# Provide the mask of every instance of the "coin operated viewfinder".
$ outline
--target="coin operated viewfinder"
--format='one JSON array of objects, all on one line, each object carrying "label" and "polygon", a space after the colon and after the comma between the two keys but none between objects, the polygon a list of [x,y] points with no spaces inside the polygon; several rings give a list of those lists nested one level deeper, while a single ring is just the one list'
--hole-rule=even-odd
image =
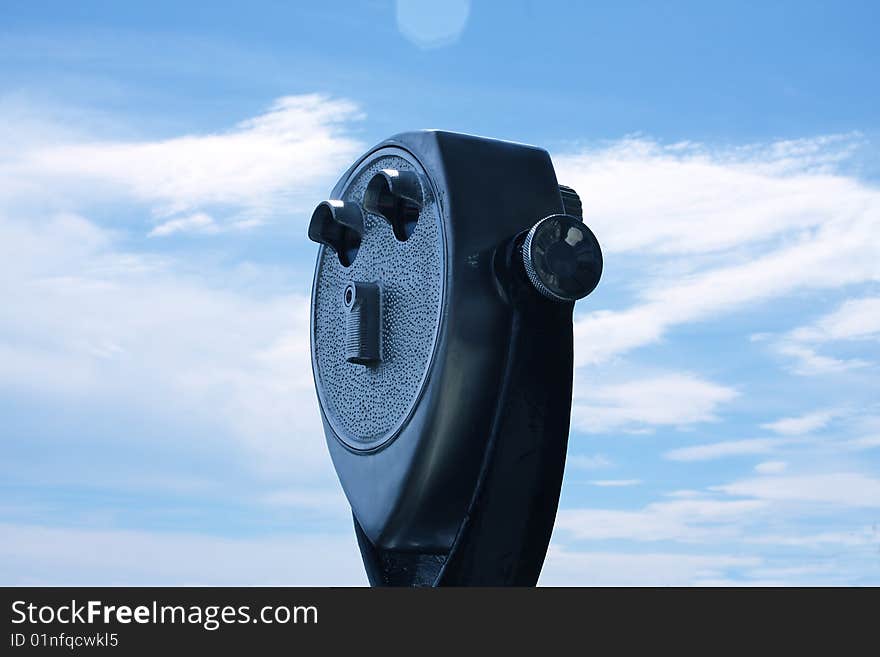
[{"label": "coin operated viewfinder", "polygon": [[320,244],[310,304],[312,365],[328,448],[353,513],[356,534],[370,584],[406,586],[477,585],[535,585],[540,574],[555,518],[564,467],[571,410],[573,362],[572,314],[575,301],[588,295],[598,284],[604,264],[599,244],[583,220],[580,198],[574,190],[559,184],[548,152],[536,147],[442,131],[420,131],[397,135],[372,148],[352,165],[312,215],[307,236]]}]

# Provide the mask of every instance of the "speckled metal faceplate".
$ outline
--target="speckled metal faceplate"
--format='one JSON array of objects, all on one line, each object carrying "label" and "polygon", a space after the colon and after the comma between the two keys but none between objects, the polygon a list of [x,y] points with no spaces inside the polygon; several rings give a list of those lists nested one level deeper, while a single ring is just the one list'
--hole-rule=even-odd
[{"label": "speckled metal faceplate", "polygon": [[[312,299],[312,331],[313,365],[319,397],[325,416],[339,438],[354,449],[374,449],[393,438],[411,412],[421,392],[432,358],[442,310],[445,273],[445,254],[441,212],[429,181],[419,164],[402,150],[385,148],[371,155],[352,175],[340,198],[347,203],[362,204],[365,189],[373,175],[384,168],[419,173],[424,201],[415,230],[407,241],[398,241],[385,217],[364,211],[364,233],[359,251],[351,266],[345,268],[331,249],[323,246],[319,253]],[[353,281],[379,284],[381,292],[381,360],[378,364],[364,365],[347,362],[345,356],[345,307],[343,300],[345,288]]]}]

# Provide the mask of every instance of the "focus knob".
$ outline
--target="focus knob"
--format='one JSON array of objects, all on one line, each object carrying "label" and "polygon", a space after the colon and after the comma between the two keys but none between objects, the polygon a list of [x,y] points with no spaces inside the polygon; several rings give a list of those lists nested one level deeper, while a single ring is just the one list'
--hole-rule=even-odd
[{"label": "focus knob", "polygon": [[522,246],[522,261],[527,276],[534,289],[548,299],[559,302],[572,302],[585,297],[593,291],[601,278],[603,259],[599,243],[590,229],[577,217],[567,214],[555,214],[542,219],[529,230]]}]

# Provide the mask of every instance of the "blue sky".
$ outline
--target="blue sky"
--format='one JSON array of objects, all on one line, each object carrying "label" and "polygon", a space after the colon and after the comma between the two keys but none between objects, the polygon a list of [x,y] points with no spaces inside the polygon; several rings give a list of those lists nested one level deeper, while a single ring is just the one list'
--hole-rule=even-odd
[{"label": "blue sky", "polygon": [[601,8],[573,2],[319,3],[180,4],[28,3],[5,0],[0,21],[0,485],[0,582],[7,584],[365,584],[347,510],[323,444],[308,359],[308,294],[316,247],[304,237],[308,213],[350,161],[371,144],[404,129],[439,127],[534,143],[550,149],[561,181],[577,188],[607,258],[603,283],[575,309],[576,367],[570,458],[543,584],[880,584],[880,375],[880,178],[876,27],[879,11],[874,3],[617,3]]}]

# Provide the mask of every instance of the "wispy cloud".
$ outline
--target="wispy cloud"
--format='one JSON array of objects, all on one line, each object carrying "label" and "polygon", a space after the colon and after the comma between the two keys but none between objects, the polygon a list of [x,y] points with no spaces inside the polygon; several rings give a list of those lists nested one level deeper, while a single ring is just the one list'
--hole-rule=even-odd
[{"label": "wispy cloud", "polygon": [[871,364],[862,358],[851,358],[843,359],[820,354],[814,347],[789,341],[784,341],[775,346],[777,353],[791,360],[793,372],[800,375],[811,376],[826,374],[836,374],[862,368]]},{"label": "wispy cloud", "polygon": [[612,461],[607,457],[601,454],[587,455],[569,455],[566,460],[566,469],[593,470],[607,468],[612,465]]},{"label": "wispy cloud", "polygon": [[764,477],[744,480],[714,487],[730,495],[744,496],[767,501],[786,501],[838,505],[846,507],[865,507],[880,508],[880,479],[874,478],[858,473],[843,472],[777,477]]},{"label": "wispy cloud", "polygon": [[841,442],[841,446],[846,449],[850,449],[857,451],[880,448],[880,434],[876,435],[871,435],[852,438]]},{"label": "wispy cloud", "polygon": [[872,209],[861,206],[867,198],[876,204],[876,191],[836,173],[836,165],[847,158],[860,141],[857,135],[840,135],[727,149],[721,149],[695,143],[665,145],[643,138],[632,138],[573,154],[557,153],[554,158],[560,179],[580,190],[590,225],[594,226],[606,252],[614,254],[635,253],[679,255],[729,252],[745,244],[759,245],[774,237],[831,223],[856,221]]},{"label": "wispy cloud", "polygon": [[350,101],[313,94],[278,98],[264,114],[243,121],[228,131],[206,134],[193,134],[157,140],[117,141],[80,137],[74,142],[38,143],[8,153],[0,170],[4,177],[18,181],[8,191],[18,200],[40,188],[53,188],[54,204],[65,198],[72,204],[86,205],[115,200],[132,200],[142,204],[160,224],[151,231],[156,236],[189,230],[202,233],[215,232],[219,225],[231,224],[244,229],[280,213],[300,211],[362,149],[363,144],[349,135],[350,124],[361,116],[357,106]]},{"label": "wispy cloud", "polygon": [[787,435],[800,435],[810,433],[825,427],[830,423],[832,419],[840,415],[840,411],[828,410],[810,412],[800,416],[783,418],[769,423],[762,424],[761,426],[778,434]]},{"label": "wispy cloud", "polygon": [[572,416],[572,424],[579,430],[589,432],[600,432],[612,429],[641,430],[661,425],[679,426],[716,420],[715,410],[718,406],[735,398],[738,394],[734,389],[709,382],[691,373],[665,373],[613,384],[595,385],[576,385],[575,389]]},{"label": "wispy cloud", "polygon": [[[172,260],[128,253],[114,242],[113,236],[82,218],[62,217],[44,226],[27,226],[12,222],[0,222],[0,278],[10,283],[3,297],[18,312],[0,317],[0,385],[7,389],[79,398],[87,394],[91,400],[134,409],[143,409],[158,417],[175,418],[185,426],[196,417],[219,426],[214,441],[233,439],[267,467],[295,468],[305,475],[316,462],[325,462],[308,354],[308,299],[298,294],[250,295],[233,276],[216,276],[229,282],[224,286],[211,281],[210,271],[193,274]],[[19,253],[36,253],[27,246],[36,242],[43,257],[24,262]]]},{"label": "wispy cloud", "polygon": [[[70,586],[133,585],[149,586],[166,585],[337,585],[366,584],[353,533],[313,535],[301,534],[260,538],[234,538],[174,532],[158,532],[112,529],[52,528],[29,525],[0,524],[4,540],[0,542],[0,581],[7,585],[66,585]],[[316,563],[333,565],[316,569]]]},{"label": "wispy cloud", "polygon": [[[816,375],[842,372],[869,366],[871,362],[861,358],[840,358],[819,353],[819,348],[830,343],[853,341],[877,340],[880,336],[880,298],[876,297],[846,299],[836,310],[819,318],[813,323],[796,328],[771,341],[771,345],[776,352],[792,361],[792,368],[795,373],[803,375]],[[766,341],[769,336],[757,336]]]},{"label": "wispy cloud", "polygon": [[581,551],[562,545],[551,545],[539,584],[549,586],[570,586],[575,585],[598,586],[684,586],[702,583],[704,580],[724,578],[761,565],[762,561],[759,557],[722,554],[688,554],[668,552]]},{"label": "wispy cloud", "polygon": [[211,216],[203,212],[170,220],[163,223],[152,229],[148,234],[149,237],[160,237],[169,235],[180,232],[192,232],[209,234],[218,232],[218,226]]},{"label": "wispy cloud", "polygon": [[755,499],[720,500],[702,497],[690,499],[685,498],[652,503],[639,510],[631,511],[596,509],[565,509],[560,511],[557,517],[557,526],[577,540],[597,540],[624,539],[636,541],[677,541],[684,542],[715,541],[725,535],[730,536],[738,533],[737,524],[745,521],[767,505],[764,501]]},{"label": "wispy cloud", "polygon": [[579,316],[575,326],[577,364],[583,365],[605,361],[641,346],[658,341],[673,327],[729,313],[801,290],[832,289],[855,283],[880,280],[880,189],[834,172],[834,165],[847,151],[853,139],[843,137],[779,143],[767,147],[721,152],[694,145],[665,147],[639,139],[611,147],[557,158],[560,178],[582,191],[588,219],[609,255],[642,255],[652,258],[644,280],[633,283],[640,300],[629,308],[617,311],[597,310]]},{"label": "wispy cloud", "polygon": [[[763,475],[697,490],[678,491],[635,510],[588,508],[562,509],[558,515],[556,540],[576,559],[605,550],[610,541],[620,555],[642,553],[642,544],[660,544],[672,564],[678,557],[683,565],[693,556],[724,558],[732,552],[749,561],[714,583],[781,584],[799,582],[853,583],[870,580],[876,569],[876,550],[880,537],[866,515],[846,515],[858,510],[872,511],[880,506],[880,480],[853,471],[821,474],[785,474],[784,462],[766,462],[759,469]],[[689,572],[686,584],[707,583],[715,577]],[[616,572],[608,575],[625,579],[626,575]],[[817,526],[825,531],[815,532]]]},{"label": "wispy cloud", "polygon": [[758,474],[778,474],[783,472],[787,469],[788,465],[785,461],[765,461],[756,465],[754,469]]},{"label": "wispy cloud", "polygon": [[675,461],[708,461],[733,456],[768,454],[787,442],[773,438],[755,438],[738,440],[722,441],[673,449],[664,453],[664,458]]},{"label": "wispy cloud", "polygon": [[[259,467],[331,480],[310,372],[307,296],[290,290],[291,272],[285,272],[283,285],[271,285],[280,277],[277,268],[251,263],[235,268],[151,249],[119,230],[139,203],[164,222],[150,230],[153,237],[182,232],[212,233],[242,227],[240,222],[294,206],[317,185],[328,186],[360,144],[344,134],[359,112],[351,102],[310,95],[278,99],[269,111],[221,133],[185,136],[156,141],[111,141],[79,137],[71,143],[20,143],[3,157],[0,169],[8,182],[0,193],[0,302],[16,311],[0,315],[0,387],[29,395],[79,399],[164,419],[182,433],[195,423],[216,428],[210,437],[200,430],[198,440],[241,451]],[[122,197],[128,202],[122,221],[108,225],[88,217],[89,209],[105,210]],[[38,204],[45,187],[54,190],[49,209]],[[225,207],[220,219],[202,208]]]},{"label": "wispy cloud", "polygon": [[792,339],[804,342],[823,342],[839,340],[880,339],[880,297],[867,297],[846,300],[836,310],[819,318],[814,324],[793,330],[789,335]]}]

